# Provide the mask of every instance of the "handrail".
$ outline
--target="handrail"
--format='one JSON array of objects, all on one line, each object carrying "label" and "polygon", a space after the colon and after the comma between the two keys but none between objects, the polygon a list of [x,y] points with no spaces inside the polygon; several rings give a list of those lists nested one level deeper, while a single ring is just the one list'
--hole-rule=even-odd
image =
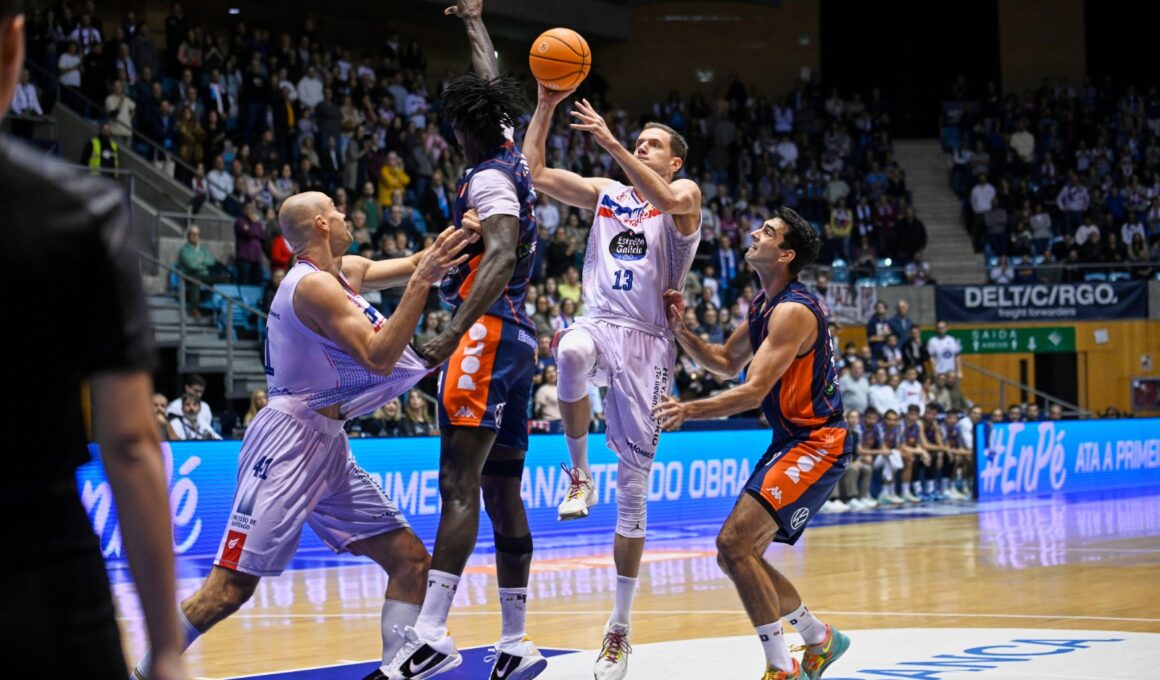
[{"label": "handrail", "polygon": [[1080,415],[1090,417],[1097,417],[1093,413],[1076,405],[1020,382],[1011,379],[978,365],[960,359],[961,366],[972,370],[1000,383],[1000,403],[1005,404],[1003,392],[1006,385],[1034,394],[1054,403],[1070,409]]},{"label": "handrail", "polygon": [[[155,150],[170,158],[174,163],[187,169],[192,177],[196,170],[174,153],[161,146],[148,137],[136,125],[131,127],[134,134],[134,138],[142,140]],[[64,103],[59,93],[62,88],[57,75],[51,73],[40,65],[26,59],[25,65],[53,84],[58,94],[56,104]],[[103,103],[94,102],[81,93],[78,88],[69,88],[70,95],[99,111],[105,112]]]},{"label": "handrail", "polygon": [[226,302],[225,318],[226,322],[226,371],[225,382],[227,390],[232,389],[233,385],[234,357],[234,332],[232,327],[233,309],[235,305],[264,319],[268,319],[267,313],[255,308],[204,283],[183,273],[174,266],[164,263],[138,248],[138,256],[163,270],[176,274],[178,279],[179,321],[179,336],[178,359],[179,366],[184,367],[186,362],[186,286],[191,284],[221,296]]}]

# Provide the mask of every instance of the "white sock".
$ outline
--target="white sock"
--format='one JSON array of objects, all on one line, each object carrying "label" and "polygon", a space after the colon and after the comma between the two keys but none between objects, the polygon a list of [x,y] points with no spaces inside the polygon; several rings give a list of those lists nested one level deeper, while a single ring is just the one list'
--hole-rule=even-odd
[{"label": "white sock", "polygon": [[[181,652],[183,652],[197,640],[202,634],[188,619],[179,603],[177,609],[177,613],[182,643]],[[148,671],[151,665],[151,650],[144,655],[136,666],[135,671],[140,678],[150,678]]]},{"label": "white sock", "polygon": [[806,644],[818,644],[825,640],[827,634],[826,625],[814,616],[803,603],[799,607],[784,618],[802,637]]},{"label": "white sock", "polygon": [[610,623],[629,627],[632,604],[638,579],[636,578],[618,575],[617,580],[615,604],[610,619]]},{"label": "white sock", "polygon": [[573,468],[578,468],[584,471],[587,478],[591,479],[589,466],[587,445],[588,441],[588,436],[586,432],[585,434],[575,438],[566,436],[566,442]]},{"label": "white sock", "polygon": [[395,632],[396,626],[401,631],[404,626],[415,626],[421,607],[411,603],[388,599],[384,601],[381,616],[382,651],[382,665],[387,666],[405,642],[404,638]]},{"label": "white sock", "polygon": [[455,595],[460,576],[432,569],[428,574],[428,589],[419,615],[414,627],[425,637],[431,639],[440,639],[446,634],[446,623]]},{"label": "white sock", "polygon": [[526,633],[527,587],[519,588],[499,588],[498,590],[501,607],[501,619],[502,623],[500,645],[513,644],[521,642]]},{"label": "white sock", "polygon": [[772,623],[756,627],[756,631],[762,643],[768,665],[775,669],[785,671],[793,671],[793,661],[784,638],[781,622],[776,621]]}]

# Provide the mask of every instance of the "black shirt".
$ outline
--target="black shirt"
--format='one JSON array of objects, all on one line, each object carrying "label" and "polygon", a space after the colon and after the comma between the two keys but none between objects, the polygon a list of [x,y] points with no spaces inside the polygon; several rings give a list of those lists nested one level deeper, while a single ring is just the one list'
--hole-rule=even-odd
[{"label": "black shirt", "polygon": [[0,133],[0,204],[6,206],[4,244],[0,251],[0,267],[5,293],[4,317],[9,337],[9,365],[26,365],[28,378],[10,385],[13,395],[4,411],[5,431],[19,437],[22,454],[9,457],[0,487],[0,498],[29,497],[41,483],[46,488],[74,478],[75,468],[89,460],[82,411],[82,383],[100,372],[151,370],[154,364],[153,336],[146,309],[128,207],[122,190],[113,182],[69,168],[29,146]]}]

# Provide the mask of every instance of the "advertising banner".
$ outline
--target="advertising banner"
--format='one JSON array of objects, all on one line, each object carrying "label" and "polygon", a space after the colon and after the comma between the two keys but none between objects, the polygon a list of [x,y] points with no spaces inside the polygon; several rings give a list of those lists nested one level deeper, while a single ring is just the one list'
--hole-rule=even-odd
[{"label": "advertising banner", "polygon": [[1110,283],[1071,283],[1011,285],[961,286],[936,286],[936,304],[938,320],[950,322],[981,322],[1077,320],[1148,318],[1148,299],[1146,283],[1138,281]]},{"label": "advertising banner", "polygon": [[[724,521],[757,461],[771,442],[769,429],[728,431],[664,433],[649,481],[649,528]],[[213,556],[226,529],[238,474],[252,474],[253,470],[237,470],[241,441],[207,441],[163,444],[174,524],[175,552],[185,556]],[[397,503],[421,539],[430,544],[434,539],[440,508],[438,482],[439,438],[352,439],[352,451],[360,464]],[[568,478],[560,463],[569,459],[563,435],[532,436],[521,491],[535,536],[576,532],[575,522],[558,522],[557,507],[565,495]],[[82,498],[107,560],[124,559],[112,493],[98,459],[80,468],[77,476]],[[600,500],[584,523],[583,531],[608,531],[610,541],[615,522],[616,456],[604,446],[604,435],[590,435],[589,447],[591,468]],[[485,513],[481,513],[480,544],[492,544],[492,529]],[[325,547],[308,528],[302,534],[301,549]]]},{"label": "advertising banner", "polygon": [[1028,423],[1002,423],[991,426],[978,426],[985,436],[976,436],[979,500],[1011,498],[1080,491],[1095,491],[1160,485],[1160,418],[1136,419],[1032,422]]}]

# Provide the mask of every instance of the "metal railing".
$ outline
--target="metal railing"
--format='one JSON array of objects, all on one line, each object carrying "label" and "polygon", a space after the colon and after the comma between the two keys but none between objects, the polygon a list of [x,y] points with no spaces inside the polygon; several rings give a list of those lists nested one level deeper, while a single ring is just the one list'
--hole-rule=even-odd
[{"label": "metal railing", "polygon": [[234,306],[256,315],[261,319],[268,319],[268,314],[247,304],[243,301],[225,294],[221,291],[181,272],[174,266],[162,262],[138,248],[138,256],[156,268],[176,275],[178,283],[177,290],[179,305],[179,320],[178,361],[179,371],[187,365],[187,321],[186,298],[187,286],[191,285],[219,296],[226,302],[224,315],[226,348],[226,371],[225,382],[227,390],[231,390],[233,386],[235,332],[233,326]]},{"label": "metal railing", "polygon": [[1065,415],[1072,415],[1089,418],[1097,417],[1095,414],[1079,406],[1020,382],[1013,380],[993,371],[967,361],[960,360],[961,366],[977,373],[998,383],[998,407],[1005,409],[1008,405],[1005,393],[1008,386],[1021,392],[1032,394],[1044,398],[1046,407],[1053,403],[1058,404],[1065,409]]},{"label": "metal railing", "polygon": [[[103,103],[94,102],[86,97],[79,89],[61,85],[58,76],[33,61],[26,60],[26,65],[36,76],[36,80],[43,85],[47,84],[50,86],[57,104],[63,104],[84,118],[89,119],[85,111],[78,111],[70,105],[69,99],[82,102],[94,110],[102,112],[102,118],[108,116]],[[155,154],[159,154],[186,170],[191,177],[194,173],[194,169],[176,154],[166,149],[147,136],[136,126],[132,127],[134,142],[141,141],[148,145]],[[60,93],[64,88],[68,89],[69,97],[61,97]]]}]

